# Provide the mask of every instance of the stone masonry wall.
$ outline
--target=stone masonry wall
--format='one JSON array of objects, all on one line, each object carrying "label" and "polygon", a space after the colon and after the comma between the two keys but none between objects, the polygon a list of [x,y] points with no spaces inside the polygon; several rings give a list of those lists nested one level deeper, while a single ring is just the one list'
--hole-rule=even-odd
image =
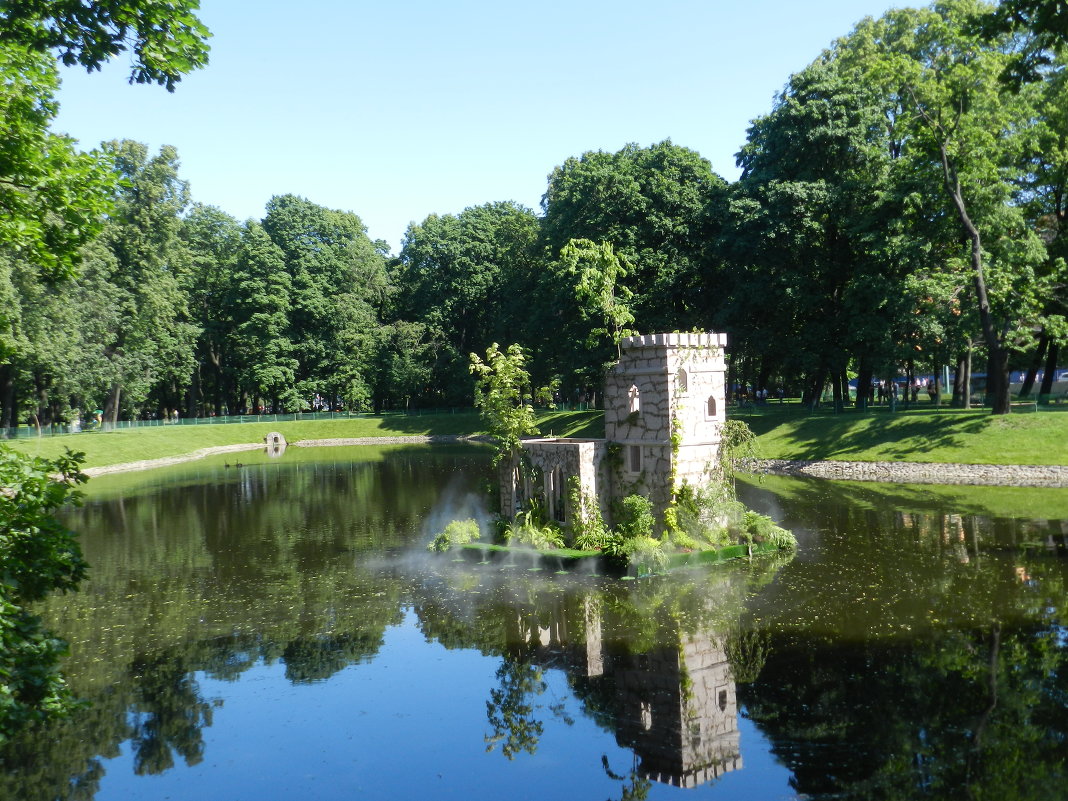
[{"label": "stone masonry wall", "polygon": [[[625,338],[621,346],[621,360],[607,373],[605,393],[605,430],[607,440],[620,448],[620,458],[611,492],[617,498],[636,492],[650,497],[659,518],[667,507],[676,488],[671,485],[672,460],[677,486],[684,481],[693,484],[704,483],[709,468],[717,464],[722,425],[725,419],[725,334],[655,334]],[[672,453],[672,417],[677,420],[680,441],[676,455]],[[641,449],[640,470],[635,470],[629,450],[632,446]]]}]

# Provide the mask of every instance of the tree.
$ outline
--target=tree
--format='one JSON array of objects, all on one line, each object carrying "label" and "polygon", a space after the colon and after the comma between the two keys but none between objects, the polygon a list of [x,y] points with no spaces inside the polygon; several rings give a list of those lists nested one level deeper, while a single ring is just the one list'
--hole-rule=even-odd
[{"label": "tree", "polygon": [[[1024,142],[1019,154],[1019,163],[1015,181],[1015,199],[1024,211],[1029,224],[1036,230],[1046,247],[1048,257],[1040,272],[1049,282],[1050,291],[1046,294],[1041,333],[1029,375],[1031,385],[1038,370],[1045,367],[1039,394],[1048,396],[1051,391],[1061,350],[1068,342],[1068,295],[1065,291],[1068,275],[1065,264],[1068,259],[1068,53],[1062,52],[1052,59],[1043,80],[1023,86],[1019,91],[1034,123],[1023,132]],[[1030,388],[1026,383],[1021,394]]]},{"label": "tree", "polygon": [[65,646],[45,631],[30,606],[56,591],[65,592],[76,589],[87,569],[74,534],[58,522],[53,513],[68,503],[78,501],[77,485],[87,480],[79,470],[80,455],[69,452],[55,461],[29,457],[0,447],[0,526],[0,743],[27,722],[63,713],[72,701],[57,667]]},{"label": "tree", "polygon": [[82,65],[89,71],[98,70],[103,63],[128,50],[133,52],[130,83],[157,83],[172,91],[182,75],[207,64],[209,31],[193,13],[199,8],[199,0],[6,0],[0,7],[0,44],[15,44],[43,54],[53,50],[64,65]]},{"label": "tree", "polygon": [[519,453],[521,437],[537,433],[529,373],[526,368],[527,357],[520,345],[514,344],[502,352],[496,342],[487,349],[485,362],[475,353],[470,354],[470,371],[475,377],[475,403],[487,425],[488,432],[497,442],[494,464],[499,464],[504,458],[513,458]]},{"label": "tree", "polygon": [[539,319],[544,296],[533,290],[540,265],[537,249],[538,221],[531,210],[511,202],[498,202],[465,209],[457,215],[430,215],[422,223],[410,225],[405,235],[394,280],[397,286],[395,317],[424,325],[439,344],[428,387],[439,400],[452,403],[468,401],[467,352],[481,351],[494,341],[532,341],[530,321]]},{"label": "tree", "polygon": [[1048,284],[1035,270],[1044,259],[1043,246],[1025,224],[1019,209],[1009,203],[1011,189],[1006,170],[1011,165],[1016,131],[1028,122],[1017,99],[1000,80],[1009,60],[1005,49],[992,46],[970,30],[972,21],[990,8],[974,0],[946,0],[927,9],[890,11],[879,20],[864,20],[850,36],[836,44],[833,53],[854,70],[856,80],[870,82],[901,115],[896,122],[905,131],[908,156],[917,171],[923,171],[943,188],[944,208],[931,214],[950,212],[958,221],[960,234],[969,245],[961,255],[970,268],[973,296],[988,358],[988,389],[993,399],[993,411],[1000,414],[1009,412],[1008,360],[1010,352],[1030,345]]},{"label": "tree", "polygon": [[235,366],[229,347],[234,325],[234,306],[236,292],[234,272],[243,229],[236,219],[217,208],[195,203],[183,220],[179,234],[190,255],[190,266],[188,282],[190,316],[200,331],[196,349],[196,364],[188,407],[192,410],[202,403],[213,408],[215,414],[222,414],[224,403],[234,391]]},{"label": "tree", "polygon": [[161,407],[178,408],[194,370],[194,350],[198,329],[189,317],[188,292],[189,254],[178,234],[181,227],[181,215],[188,203],[188,185],[178,177],[179,162],[175,148],[163,145],[158,155],[150,158],[145,145],[127,140],[105,144],[125,182],[102,239],[112,258],[98,260],[90,269],[121,293],[120,311],[104,351],[114,370],[104,407],[106,420],[116,421],[124,404],[129,411],[137,412],[154,390]]},{"label": "tree", "polygon": [[196,0],[6,0],[0,7],[0,124],[4,128],[0,143],[0,245],[11,248],[48,279],[69,278],[77,269],[80,248],[100,231],[116,179],[107,156],[97,152],[79,153],[72,139],[49,132],[58,109],[55,97],[59,77],[51,50],[67,65],[77,63],[91,70],[131,46],[135,57],[130,80],[165,84],[172,91],[181,74],[206,64],[208,32],[192,13],[198,6]]},{"label": "tree", "polygon": [[232,352],[236,370],[236,378],[243,395],[264,399],[288,408],[300,408],[300,399],[296,392],[296,372],[298,364],[293,355],[294,347],[288,336],[292,289],[291,279],[286,269],[283,254],[258,223],[248,222],[243,229],[233,276],[234,292],[233,318],[234,324],[229,348]]},{"label": "tree", "polygon": [[632,143],[616,153],[588,152],[577,158],[570,158],[552,171],[543,199],[542,242],[550,254],[557,255],[570,239],[612,243],[616,253],[632,266],[626,285],[634,294],[634,313],[640,330],[669,330],[701,324],[722,300],[715,286],[718,269],[710,249],[724,220],[727,184],[697,152],[666,141],[644,148]]},{"label": "tree", "polygon": [[43,279],[54,280],[72,276],[80,259],[79,248],[100,231],[115,182],[108,159],[100,153],[79,153],[72,139],[52,133],[48,130],[59,109],[54,97],[58,84],[56,69],[50,58],[13,45],[0,46],[0,125],[3,131],[0,143],[0,243],[24,261],[22,268],[39,273]]},{"label": "tree", "polygon": [[351,389],[356,370],[360,382],[366,383],[364,358],[372,355],[355,352],[352,348],[377,328],[388,292],[388,284],[383,255],[369,239],[362,221],[354,213],[328,209],[293,195],[274,196],[268,203],[262,227],[282,253],[291,284],[288,337],[293,344],[292,356],[297,360],[297,393],[306,400],[316,394],[333,399]]},{"label": "tree", "polygon": [[892,183],[899,143],[886,128],[880,100],[831,61],[823,57],[791,77],[770,113],[753,121],[738,159],[743,178],[731,189],[730,220],[719,245],[733,269],[724,275],[724,291],[732,300],[719,318],[732,335],[732,366],[743,380],[764,388],[775,371],[792,369],[807,373],[806,395],[815,402],[827,378],[831,378],[836,402],[845,402],[848,393],[846,371],[851,363],[858,368],[860,385],[869,386],[873,372],[887,367],[896,358],[896,332],[908,300],[902,291],[906,239],[900,232],[901,203]]},{"label": "tree", "polygon": [[979,16],[974,27],[988,41],[996,43],[1004,40],[1006,35],[1014,35],[1018,42],[1007,70],[1003,77],[1008,84],[1016,86],[1029,82],[1040,80],[1044,71],[1052,62],[1052,51],[1063,50],[1068,43],[1068,6],[1061,0],[1000,0],[996,6]]}]

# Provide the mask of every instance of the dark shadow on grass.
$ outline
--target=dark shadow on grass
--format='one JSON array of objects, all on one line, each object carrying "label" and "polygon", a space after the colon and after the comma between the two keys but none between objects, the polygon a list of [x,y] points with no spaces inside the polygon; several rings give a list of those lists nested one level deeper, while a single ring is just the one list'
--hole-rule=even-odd
[{"label": "dark shadow on grass", "polygon": [[[909,458],[915,460],[918,454],[915,443],[922,443],[922,448],[933,450],[964,446],[966,437],[980,432],[988,425],[989,415],[984,413],[938,408],[891,413],[884,408],[862,412],[848,410],[837,414],[825,413],[809,413],[795,406],[737,415],[759,436],[784,426],[791,427],[791,434],[783,439],[792,446],[794,459],[846,459],[870,449],[879,449],[885,452],[887,458]],[[901,443],[908,443],[908,447],[893,447]],[[861,422],[868,423],[859,428]]]}]

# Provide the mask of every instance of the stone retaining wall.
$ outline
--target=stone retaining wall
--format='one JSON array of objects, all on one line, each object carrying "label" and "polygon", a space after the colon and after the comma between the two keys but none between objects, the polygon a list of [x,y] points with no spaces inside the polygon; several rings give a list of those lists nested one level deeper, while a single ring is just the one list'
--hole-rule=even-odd
[{"label": "stone retaining wall", "polygon": [[984,465],[890,462],[814,461],[791,460],[755,460],[742,464],[747,471],[789,475],[804,475],[829,479],[920,484],[947,484],[1034,487],[1068,487],[1068,466],[1002,465]]}]

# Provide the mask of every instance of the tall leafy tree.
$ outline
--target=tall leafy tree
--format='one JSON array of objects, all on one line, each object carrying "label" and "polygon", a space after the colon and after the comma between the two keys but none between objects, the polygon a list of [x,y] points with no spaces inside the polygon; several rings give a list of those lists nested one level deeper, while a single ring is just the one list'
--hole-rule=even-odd
[{"label": "tall leafy tree", "polygon": [[1068,258],[1068,54],[1063,53],[1053,58],[1041,81],[1026,85],[1020,90],[1034,123],[1023,132],[1024,144],[1020,152],[1020,161],[1016,185],[1016,200],[1024,210],[1030,225],[1037,231],[1047,249],[1047,261],[1042,270],[1042,275],[1052,277],[1050,291],[1046,294],[1041,336],[1030,376],[1032,382],[1038,369],[1044,368],[1044,377],[1038,392],[1049,395],[1059,358],[1068,342],[1068,327],[1064,324],[1068,314],[1067,273],[1063,265]]},{"label": "tall leafy tree", "polygon": [[178,177],[178,158],[174,147],[164,146],[156,156],[150,157],[144,144],[128,141],[108,143],[104,148],[112,155],[124,179],[124,186],[102,238],[114,260],[100,260],[95,267],[98,276],[121,292],[120,313],[104,351],[113,368],[113,377],[104,406],[106,419],[117,420],[123,400],[131,410],[139,410],[154,389],[162,406],[177,408],[194,368],[194,348],[198,330],[189,317],[188,296],[184,289],[188,268],[188,251],[177,235],[181,226],[180,216],[188,202],[188,185]]},{"label": "tall leafy tree", "polygon": [[525,322],[537,317],[531,307],[538,305],[542,298],[531,291],[536,281],[539,261],[537,251],[538,222],[532,211],[509,201],[468,208],[457,215],[431,215],[421,223],[410,226],[403,241],[396,278],[397,289],[396,316],[426,326],[432,338],[442,343],[432,370],[436,397],[452,404],[470,399],[470,381],[466,379],[468,351],[482,351],[496,340],[530,340]]},{"label": "tall leafy tree", "polygon": [[734,355],[755,363],[746,371],[758,386],[767,386],[770,375],[789,364],[808,373],[812,398],[818,394],[826,378],[832,378],[837,400],[845,396],[845,370],[851,361],[858,366],[863,384],[895,357],[895,323],[903,314],[901,243],[893,221],[902,209],[890,188],[898,142],[884,124],[883,108],[865,88],[841,73],[833,61],[821,58],[791,78],[771,113],[753,121],[737,161],[744,172],[731,194],[731,224],[721,241],[724,252],[735,268],[724,278],[732,301],[722,319],[735,338]]},{"label": "tall leafy tree", "polygon": [[233,329],[230,347],[235,362],[237,379],[243,395],[253,400],[262,399],[290,408],[299,407],[299,400],[296,394],[296,372],[298,364],[293,356],[294,346],[288,338],[289,321],[288,314],[291,308],[292,284],[282,253],[258,223],[250,222],[245,225],[238,250],[233,278],[234,288]]},{"label": "tall leafy tree", "polygon": [[352,347],[360,335],[371,332],[378,326],[388,287],[384,256],[368,236],[360,217],[350,212],[331,210],[294,195],[282,195],[270,199],[262,225],[282,254],[292,285],[289,318],[289,336],[298,365],[297,390],[306,403],[314,393],[333,398],[343,393],[343,385],[351,386],[354,370],[359,370],[361,354],[353,352]]},{"label": "tall leafy tree", "polygon": [[927,9],[891,11],[878,20],[864,20],[851,36],[837,44],[834,52],[855,70],[857,80],[867,81],[902,111],[899,123],[907,132],[908,155],[917,169],[943,188],[942,211],[952,214],[967,245],[957,258],[969,265],[972,294],[988,359],[987,378],[995,413],[1009,412],[1008,368],[1010,352],[1030,346],[1050,281],[1035,269],[1045,260],[1042,244],[1026,224],[1018,207],[1010,203],[1012,189],[1008,171],[1013,161],[1017,129],[1027,123],[1017,98],[1000,79],[1009,65],[1008,48],[993,46],[974,32],[974,20],[990,7],[975,0],[945,0]]},{"label": "tall leafy tree", "polygon": [[190,253],[190,267],[188,281],[190,315],[200,331],[197,342],[195,367],[189,405],[191,409],[202,403],[212,408],[216,414],[221,414],[224,402],[234,391],[234,369],[233,356],[228,347],[234,324],[234,305],[236,301],[235,270],[239,248],[242,243],[242,227],[236,219],[215,207],[195,204],[184,219],[179,234]]},{"label": "tall leafy tree", "polygon": [[717,272],[709,247],[723,224],[727,183],[713,171],[710,163],[695,152],[668,140],[645,148],[632,144],[615,153],[589,152],[568,159],[552,171],[542,202],[543,243],[554,259],[571,238],[611,243],[616,252],[634,266],[626,284],[634,293],[634,311],[639,329],[671,329],[702,324],[721,302],[710,274]]}]

